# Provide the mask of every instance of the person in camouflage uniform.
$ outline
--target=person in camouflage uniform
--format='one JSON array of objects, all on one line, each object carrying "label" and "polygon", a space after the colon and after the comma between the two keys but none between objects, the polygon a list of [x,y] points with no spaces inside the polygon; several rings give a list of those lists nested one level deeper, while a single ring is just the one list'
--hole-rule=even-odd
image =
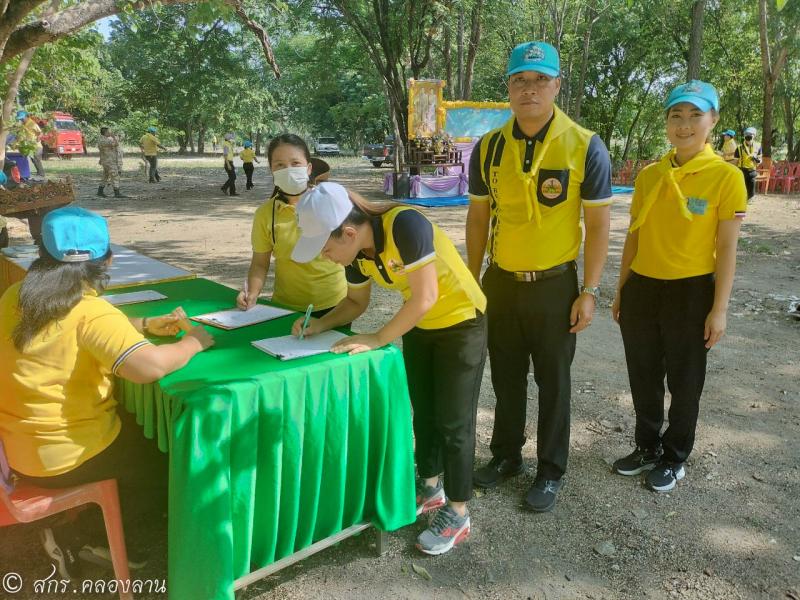
[{"label": "person in camouflage uniform", "polygon": [[108,127],[102,127],[100,130],[100,137],[98,141],[99,153],[100,156],[99,163],[103,168],[103,182],[98,188],[97,196],[106,197],[104,190],[106,185],[111,184],[114,191],[114,197],[121,198],[125,197],[120,191],[119,186],[123,155],[121,146],[118,139]]}]

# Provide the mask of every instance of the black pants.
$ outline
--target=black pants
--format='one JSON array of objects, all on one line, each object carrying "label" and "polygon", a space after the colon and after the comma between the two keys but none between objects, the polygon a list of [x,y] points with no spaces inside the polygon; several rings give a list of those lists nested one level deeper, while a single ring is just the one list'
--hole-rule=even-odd
[{"label": "black pants", "polygon": [[[102,452],[71,471],[63,474],[49,477],[31,477],[19,474],[23,480],[37,486],[47,488],[64,488],[107,479],[117,479],[121,508],[126,539],[136,536],[143,522],[152,522],[152,515],[160,515],[167,510],[168,484],[168,455],[158,450],[156,442],[145,438],[133,415],[121,410],[122,429],[112,444]],[[83,538],[81,544],[91,541],[98,542],[105,533],[100,510],[86,510],[81,513],[76,530]]]},{"label": "black pants", "polygon": [[753,169],[749,169],[740,167],[744,177],[747,194],[747,199],[750,200],[755,194],[755,184],[757,175],[757,171]]},{"label": "black pants", "polygon": [[[638,446],[650,449],[663,445],[664,459],[673,462],[685,462],[693,447],[701,394],[704,386],[707,353],[704,337],[705,320],[713,305],[714,291],[714,279],[712,274],[676,280],[660,280],[642,276],[632,272],[621,291],[620,324],[636,418],[635,440]],[[668,413],[669,425],[664,434],[660,434],[664,419],[665,376],[672,397]]]},{"label": "black pants", "polygon": [[520,456],[525,440],[528,376],[531,358],[533,362],[534,378],[538,388],[537,459],[537,479],[560,479],[566,470],[569,449],[571,384],[570,370],[576,347],[576,335],[569,332],[571,307],[578,295],[576,267],[573,262],[571,268],[557,276],[534,282],[518,282],[493,265],[488,268],[483,278],[483,288],[488,300],[488,345],[494,391],[497,398],[494,427],[490,448],[494,456],[500,458],[515,458]]},{"label": "black pants", "polygon": [[224,168],[226,172],[228,177],[226,181],[222,187],[223,192],[230,193],[228,194],[232,195],[236,194],[236,188],[235,184],[236,178],[236,172],[235,168],[232,163],[225,162]]},{"label": "black pants", "polygon": [[252,179],[253,174],[254,170],[254,164],[246,162],[243,165],[243,169],[246,175],[247,180],[246,183],[246,189],[252,189],[254,186]]},{"label": "black pants", "polygon": [[149,183],[160,181],[160,176],[158,170],[158,158],[156,154],[152,156],[145,156],[149,164]]},{"label": "black pants", "polygon": [[475,441],[476,412],[486,354],[486,319],[480,313],[478,317],[444,329],[433,330],[413,329],[403,336],[403,351],[413,412],[413,423],[417,466],[420,478],[430,478],[444,472],[444,486],[447,497],[457,503],[471,499]]}]

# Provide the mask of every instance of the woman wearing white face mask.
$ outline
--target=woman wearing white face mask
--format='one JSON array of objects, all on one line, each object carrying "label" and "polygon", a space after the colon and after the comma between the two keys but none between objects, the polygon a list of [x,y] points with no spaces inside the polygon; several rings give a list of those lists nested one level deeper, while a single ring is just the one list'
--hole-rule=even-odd
[{"label": "woman wearing white face mask", "polygon": [[310,303],[314,305],[314,316],[321,316],[335,306],[346,296],[347,288],[343,267],[323,258],[319,257],[308,263],[301,264],[291,260],[291,253],[300,234],[297,225],[295,206],[309,186],[309,178],[312,168],[310,152],[303,139],[293,134],[281,134],[271,140],[267,153],[275,185],[272,196],[255,213],[251,237],[253,253],[245,287],[237,296],[237,306],[245,311],[255,305],[266,280],[271,258],[275,259],[275,280],[271,300],[292,309],[304,311]]}]

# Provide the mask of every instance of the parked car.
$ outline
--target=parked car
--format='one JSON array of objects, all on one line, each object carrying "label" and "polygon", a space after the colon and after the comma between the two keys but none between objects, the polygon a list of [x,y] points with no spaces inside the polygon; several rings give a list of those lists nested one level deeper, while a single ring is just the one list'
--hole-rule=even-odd
[{"label": "parked car", "polygon": [[340,155],[340,149],[337,140],[332,137],[319,137],[315,145],[314,154],[318,156],[336,156]]},{"label": "parked car", "polygon": [[70,158],[75,154],[82,154],[84,150],[84,142],[81,130],[71,114],[60,112],[52,112],[38,120],[43,131],[41,140],[45,157],[52,153],[62,158]]},{"label": "parked car", "polygon": [[378,168],[384,165],[392,165],[394,161],[394,152],[395,146],[393,137],[390,136],[385,139],[383,143],[377,144],[369,144],[364,146],[362,152],[362,158],[371,162],[374,167]]}]

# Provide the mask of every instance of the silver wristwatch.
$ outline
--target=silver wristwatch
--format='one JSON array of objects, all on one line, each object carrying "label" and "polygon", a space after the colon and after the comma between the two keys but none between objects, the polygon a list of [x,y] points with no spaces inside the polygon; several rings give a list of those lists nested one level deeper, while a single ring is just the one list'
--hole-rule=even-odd
[{"label": "silver wristwatch", "polygon": [[589,287],[583,286],[580,291],[581,294],[585,293],[590,294],[594,297],[596,301],[599,300],[600,294],[600,290],[599,286]]}]

